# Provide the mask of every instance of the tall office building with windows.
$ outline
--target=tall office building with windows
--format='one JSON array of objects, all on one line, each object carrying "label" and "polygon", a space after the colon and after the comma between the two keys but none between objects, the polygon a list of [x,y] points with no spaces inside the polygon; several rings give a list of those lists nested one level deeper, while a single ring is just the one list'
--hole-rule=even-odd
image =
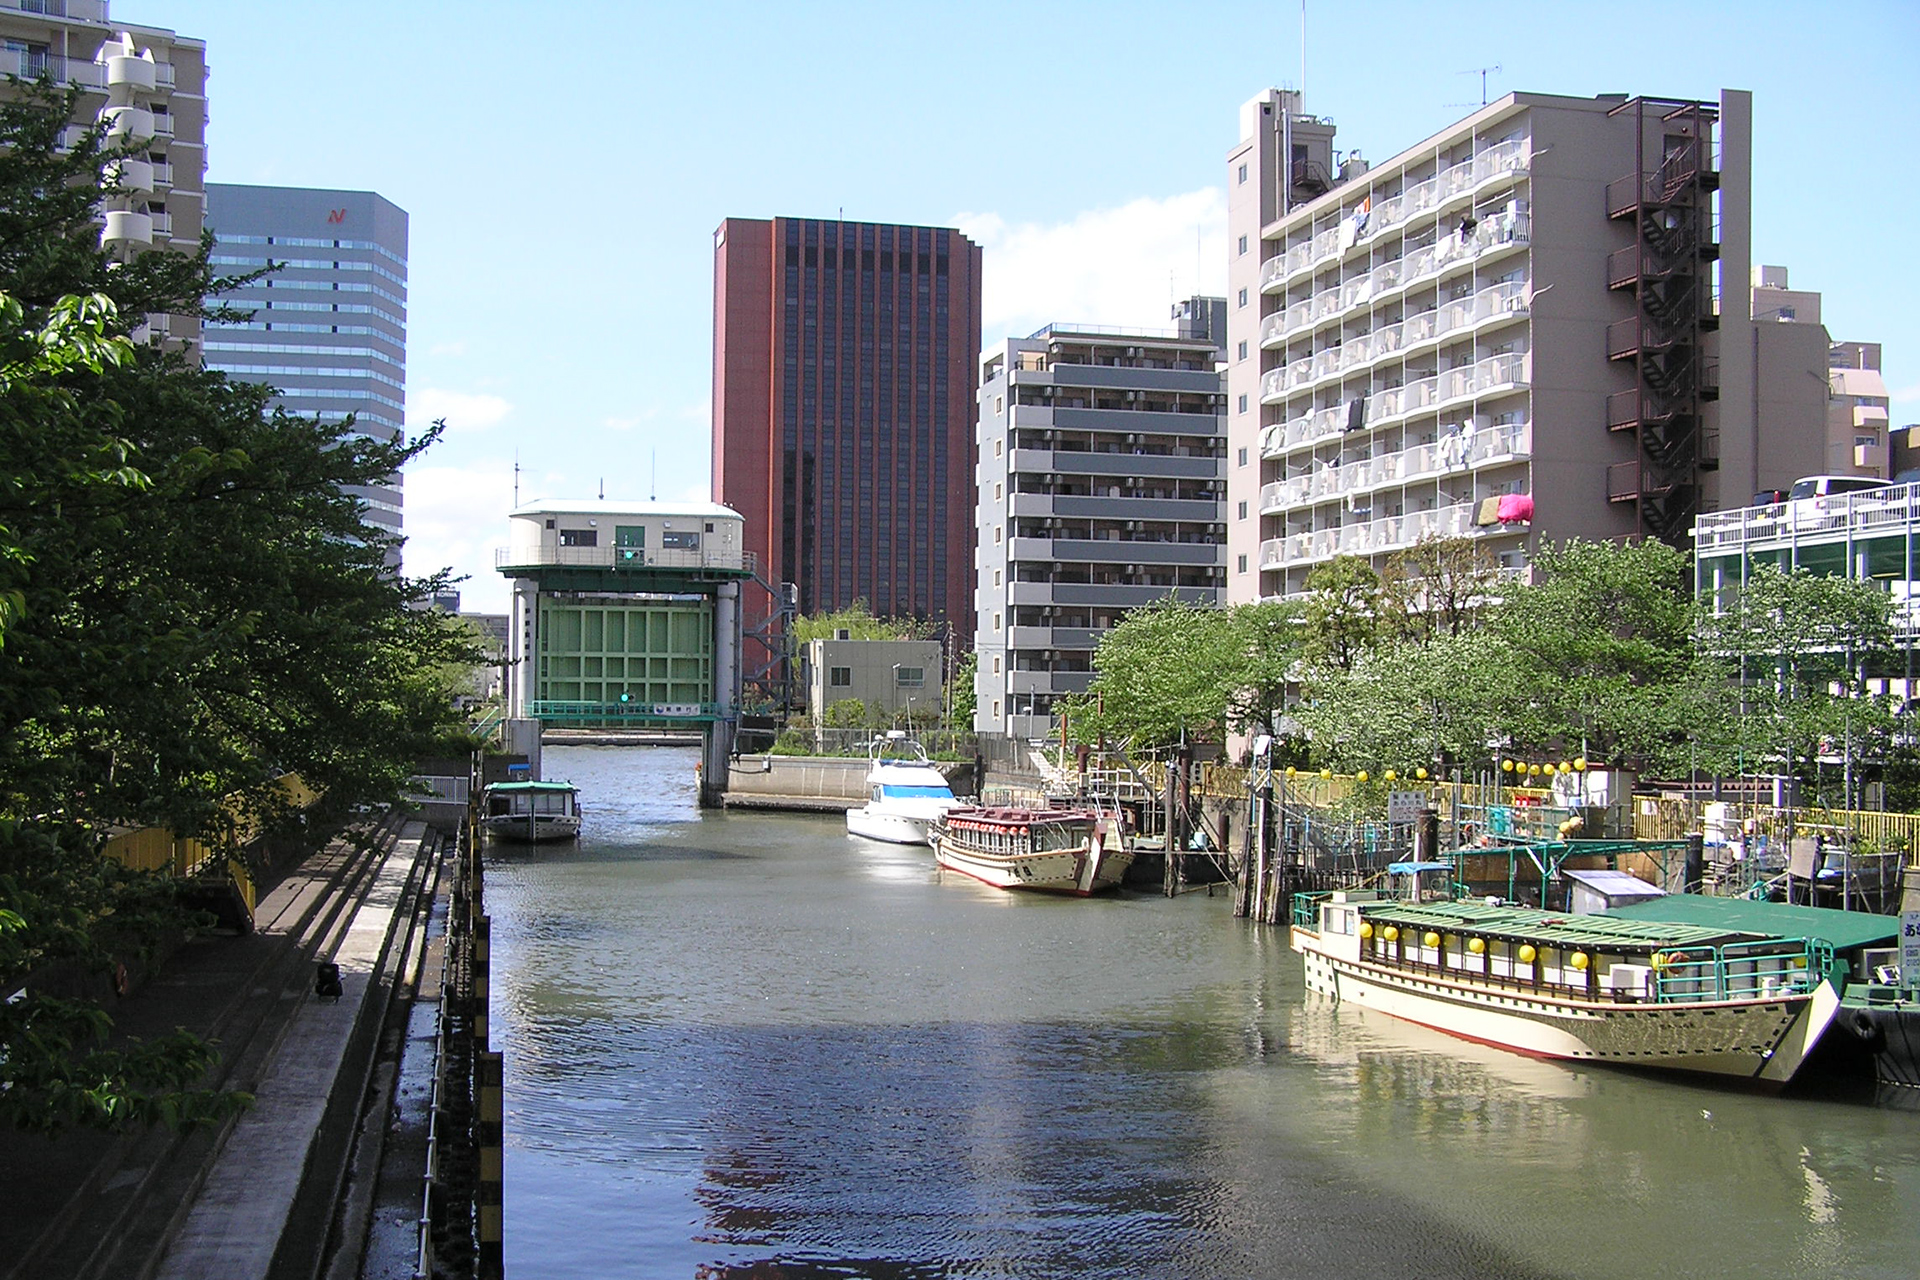
[{"label": "tall office building with windows", "polygon": [[[224,275],[242,275],[275,263],[281,269],[220,299],[251,314],[249,319],[205,327],[205,364],[234,378],[270,384],[278,390],[277,403],[293,413],[337,422],[352,414],[356,431],[384,441],[399,439],[404,430],[408,214],[375,193],[224,184],[208,184],[208,224],[215,234],[214,265]],[[367,522],[396,535],[402,531],[402,478],[396,474],[386,485],[353,491],[367,504]]]},{"label": "tall office building with windows", "polygon": [[1511,94],[1377,165],[1333,152],[1333,122],[1307,114],[1297,93],[1271,89],[1243,106],[1239,142],[1229,153],[1229,599],[1296,597],[1315,568],[1342,553],[1377,559],[1429,537],[1480,538],[1504,566],[1521,573],[1542,539],[1652,536],[1684,545],[1695,517],[1818,469],[1804,433],[1761,414],[1785,384],[1826,373],[1757,356],[1749,292],[1751,95],[1729,90],[1716,101]]},{"label": "tall office building with windows", "polygon": [[946,228],[778,218],[725,220],[715,233],[712,497],[745,516],[747,547],[767,581],[795,583],[803,614],[836,609],[863,598],[877,614],[950,622],[957,638],[972,635],[974,379],[980,343],[981,250],[958,231]]},{"label": "tall office building with windows", "polygon": [[[0,95],[12,92],[4,77],[11,74],[29,82],[46,76],[57,88],[80,90],[79,111],[105,122],[108,145],[139,143],[135,153],[115,163],[114,174],[121,191],[108,197],[101,212],[103,247],[120,261],[157,248],[190,253],[197,250],[204,212],[206,52],[204,42],[163,29],[112,22],[107,0],[18,0],[0,5]],[[200,323],[191,316],[151,315],[132,334],[137,341],[191,345],[199,337]]]}]

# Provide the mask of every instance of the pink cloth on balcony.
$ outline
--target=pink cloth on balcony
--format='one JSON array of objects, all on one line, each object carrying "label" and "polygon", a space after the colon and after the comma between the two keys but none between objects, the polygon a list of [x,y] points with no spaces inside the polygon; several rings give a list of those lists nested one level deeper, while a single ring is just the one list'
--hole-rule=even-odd
[{"label": "pink cloth on balcony", "polygon": [[1534,502],[1530,494],[1507,494],[1498,498],[1497,519],[1502,523],[1530,522],[1534,513]]}]

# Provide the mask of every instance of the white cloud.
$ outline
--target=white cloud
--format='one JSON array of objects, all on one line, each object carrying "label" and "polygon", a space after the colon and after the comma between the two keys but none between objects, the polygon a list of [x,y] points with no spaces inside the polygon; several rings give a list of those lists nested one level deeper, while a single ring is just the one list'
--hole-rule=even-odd
[{"label": "white cloud", "polygon": [[468,580],[459,584],[464,610],[504,613],[511,590],[506,581],[494,570],[493,548],[507,544],[507,514],[513,503],[513,463],[509,460],[489,459],[462,466],[413,465],[406,470],[404,486],[404,572],[417,578],[447,567]]},{"label": "white cloud", "polygon": [[511,413],[514,406],[501,396],[484,393],[467,393],[423,386],[412,393],[407,417],[410,430],[420,430],[437,419],[446,418],[449,430],[456,431],[485,429],[498,423]]},{"label": "white cloud", "polygon": [[1026,334],[1053,320],[1155,329],[1171,327],[1170,302],[1200,292],[1218,297],[1224,293],[1226,273],[1226,200],[1222,189],[1211,187],[1163,199],[1141,198],[1121,206],[1084,212],[1063,223],[1010,224],[993,212],[956,215],[956,224],[984,248],[983,340],[990,349],[1002,336]]}]

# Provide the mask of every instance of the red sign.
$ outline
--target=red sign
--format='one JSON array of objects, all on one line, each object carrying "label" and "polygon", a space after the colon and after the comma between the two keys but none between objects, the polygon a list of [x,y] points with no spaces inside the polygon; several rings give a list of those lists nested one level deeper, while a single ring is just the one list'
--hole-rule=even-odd
[{"label": "red sign", "polygon": [[328,214],[327,221],[331,224],[339,224],[344,222],[347,210],[343,208],[331,210]]}]

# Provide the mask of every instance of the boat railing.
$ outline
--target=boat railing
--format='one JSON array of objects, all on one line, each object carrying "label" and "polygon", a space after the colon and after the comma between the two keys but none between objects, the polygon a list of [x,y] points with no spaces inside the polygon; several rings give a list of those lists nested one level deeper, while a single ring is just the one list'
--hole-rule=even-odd
[{"label": "boat railing", "polygon": [[1319,927],[1319,920],[1318,916],[1320,905],[1332,897],[1332,891],[1295,892],[1292,899],[1292,925],[1317,931]]},{"label": "boat railing", "polygon": [[1679,948],[1656,954],[1653,965],[1655,1001],[1663,1003],[1679,1003],[1758,999],[1811,990],[1831,969],[1834,957],[1831,945],[1820,939],[1799,939],[1786,944],[1774,941]]}]

